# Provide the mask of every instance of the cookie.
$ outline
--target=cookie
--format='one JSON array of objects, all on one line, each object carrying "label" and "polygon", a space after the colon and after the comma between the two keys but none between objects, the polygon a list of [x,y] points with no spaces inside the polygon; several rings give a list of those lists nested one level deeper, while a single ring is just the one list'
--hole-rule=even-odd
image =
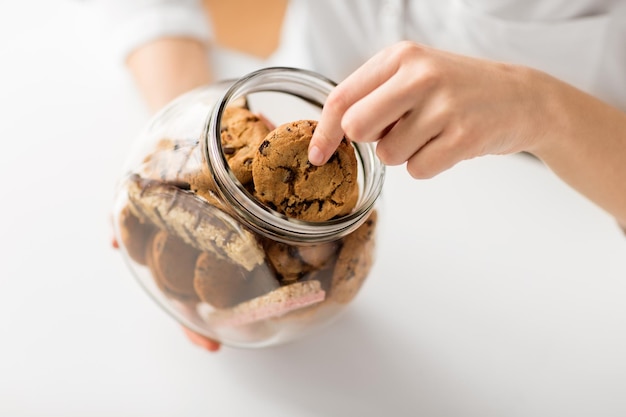
[{"label": "cookie", "polygon": [[[146,179],[159,180],[166,183],[178,186],[183,189],[216,190],[215,183],[209,171],[205,160],[200,137],[189,137],[181,139],[164,138],[158,141],[155,147],[144,159],[137,172],[141,176]],[[245,95],[229,103],[229,109],[240,109],[248,111],[248,101]]]},{"label": "cookie", "polygon": [[315,269],[325,268],[329,263],[334,262],[337,254],[338,242],[334,241],[333,242],[329,242],[312,245],[300,246],[298,249],[298,255],[305,263],[311,266]]},{"label": "cookie", "polygon": [[358,167],[354,149],[344,137],[337,150],[325,165],[317,167],[308,161],[308,146],[317,123],[308,119],[284,124],[270,132],[258,147],[252,165],[252,172],[256,199],[290,218],[314,222],[324,221],[350,213],[356,204],[358,197],[358,186],[357,179]]},{"label": "cookie", "polygon": [[200,252],[191,246],[186,244],[183,240],[164,231],[161,231],[155,234],[151,244],[147,249],[146,255],[148,267],[158,287],[166,293],[184,299],[197,299],[196,293],[194,287],[194,267]]},{"label": "cookie", "polygon": [[269,268],[260,266],[252,271],[248,271],[233,262],[220,258],[209,252],[204,252],[197,258],[194,271],[194,288],[200,299],[216,308],[222,309],[232,307],[243,302],[263,295],[277,288],[280,285]]},{"label": "cookie", "polygon": [[374,235],[377,222],[377,212],[373,211],[365,222],[353,232],[344,238],[342,247],[334,270],[329,298],[340,303],[348,303],[354,298],[361,287],[370,270],[373,263],[374,247],[375,242]]},{"label": "cookie", "polygon": [[252,163],[257,149],[270,130],[264,121],[247,109],[240,107],[228,107],[223,111],[220,126],[221,144],[223,152],[231,170],[239,182],[245,186],[252,183]]},{"label": "cookie", "polygon": [[134,214],[129,206],[125,206],[120,212],[118,217],[119,229],[119,238],[126,252],[131,259],[141,265],[146,265],[146,248],[150,242],[156,228],[150,223],[141,219]]},{"label": "cookie", "polygon": [[303,278],[307,274],[322,268],[334,261],[336,257],[336,252],[337,244],[333,242],[308,246],[297,246],[275,241],[268,239],[264,239],[263,245],[267,258],[283,283],[293,282]]},{"label": "cookie", "polygon": [[127,180],[126,188],[130,205],[134,213],[140,218],[151,222],[160,229],[178,237],[201,252],[207,251],[242,266],[248,271],[252,271],[256,266],[264,264],[265,260],[263,249],[253,233],[243,228],[226,214],[215,207],[208,205],[205,200],[198,197],[192,192],[180,189],[174,186],[156,181],[146,180],[133,173]]},{"label": "cookie", "polygon": [[216,184],[208,169],[199,139],[184,139],[176,140],[165,138],[158,142],[153,152],[145,157],[137,172],[143,178],[155,180],[184,189],[216,190]]},{"label": "cookie", "polygon": [[241,326],[276,317],[280,317],[290,312],[322,302],[325,298],[325,291],[321,289],[319,281],[304,281],[280,287],[273,291],[264,295],[239,304],[229,309],[217,310],[211,313],[207,320],[212,324],[218,326]]}]

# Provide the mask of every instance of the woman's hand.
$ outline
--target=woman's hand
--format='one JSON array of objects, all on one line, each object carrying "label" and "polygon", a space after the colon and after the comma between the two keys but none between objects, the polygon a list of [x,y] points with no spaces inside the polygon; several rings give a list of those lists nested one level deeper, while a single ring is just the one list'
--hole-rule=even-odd
[{"label": "woman's hand", "polygon": [[359,142],[379,141],[376,151],[382,162],[388,165],[398,165],[406,162],[408,172],[415,178],[431,177],[451,167],[461,160],[487,154],[503,154],[517,152],[529,148],[540,132],[542,110],[529,78],[530,72],[524,68],[456,55],[410,42],[401,42],[380,52],[337,86],[328,98],[309,150],[310,161],[317,166],[325,163],[335,150],[344,134],[350,139]]},{"label": "woman's hand", "polygon": [[206,350],[212,352],[217,352],[220,348],[220,343],[213,340],[205,337],[190,330],[183,326],[183,330],[188,339],[194,344]]},{"label": "woman's hand", "polygon": [[335,150],[344,134],[353,141],[377,142],[377,153],[382,162],[388,165],[407,164],[407,170],[415,178],[430,178],[463,160],[489,154],[506,154],[526,151],[538,157],[564,181],[614,216],[621,225],[626,223],[626,113],[574,87],[540,71],[524,67],[462,56],[404,41],[381,51],[337,86],[328,97],[309,148],[309,161],[317,166],[325,163]]}]

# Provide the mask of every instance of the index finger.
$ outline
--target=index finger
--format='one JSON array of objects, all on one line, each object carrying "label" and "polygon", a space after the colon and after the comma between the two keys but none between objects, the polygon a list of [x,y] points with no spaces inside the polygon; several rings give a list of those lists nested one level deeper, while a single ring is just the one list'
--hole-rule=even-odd
[{"label": "index finger", "polygon": [[385,50],[376,55],[365,63],[338,85],[329,95],[323,108],[319,121],[309,145],[308,154],[309,161],[314,165],[323,165],[328,161],[339,145],[344,135],[341,124],[344,115],[351,106],[366,96],[382,84],[394,74],[398,68],[396,64],[386,58],[387,51]]}]

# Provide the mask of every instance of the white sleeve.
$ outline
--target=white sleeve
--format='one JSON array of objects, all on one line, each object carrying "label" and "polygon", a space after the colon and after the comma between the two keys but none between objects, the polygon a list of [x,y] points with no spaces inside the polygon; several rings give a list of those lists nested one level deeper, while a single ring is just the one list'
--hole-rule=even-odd
[{"label": "white sleeve", "polygon": [[92,0],[92,5],[95,6],[101,23],[101,31],[103,39],[103,44],[109,48],[111,53],[119,62],[123,62],[133,50],[155,39],[166,37],[184,37],[197,39],[203,42],[209,42],[212,38],[212,31],[201,4],[201,0]]}]

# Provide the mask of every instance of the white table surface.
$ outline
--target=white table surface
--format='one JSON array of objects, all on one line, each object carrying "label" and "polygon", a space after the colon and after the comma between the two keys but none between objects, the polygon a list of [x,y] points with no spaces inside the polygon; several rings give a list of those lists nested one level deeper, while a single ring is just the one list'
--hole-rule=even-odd
[{"label": "white table surface", "polygon": [[84,8],[72,2],[0,2],[0,125],[2,129],[0,231],[0,416],[383,416],[626,416],[626,239],[609,216],[561,183],[541,163],[524,156],[488,157],[466,162],[430,181],[413,181],[401,167],[389,169],[382,204],[378,259],[372,274],[353,305],[334,325],[300,342],[263,350],[226,349],[212,355],[187,342],[180,329],[140,288],[110,244],[109,214],[115,182],[131,142],[149,117],[126,76],[111,69],[97,54],[95,32],[79,20]]}]

